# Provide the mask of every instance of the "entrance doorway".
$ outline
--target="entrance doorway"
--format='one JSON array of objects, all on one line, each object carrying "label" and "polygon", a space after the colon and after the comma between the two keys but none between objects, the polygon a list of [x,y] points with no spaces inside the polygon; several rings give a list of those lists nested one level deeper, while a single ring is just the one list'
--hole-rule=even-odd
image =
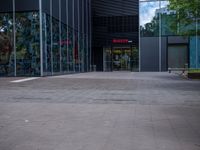
[{"label": "entrance doorway", "polygon": [[131,67],[131,48],[129,47],[115,47],[114,49],[113,47],[112,54],[112,59],[113,71],[130,71]]},{"label": "entrance doorway", "polygon": [[134,62],[132,58],[133,57],[132,55],[134,51],[132,47],[131,49],[131,46],[126,46],[120,47],[120,46],[118,47],[108,48],[104,48],[103,58],[104,64],[104,71],[132,71],[133,63],[137,61],[135,60]]}]

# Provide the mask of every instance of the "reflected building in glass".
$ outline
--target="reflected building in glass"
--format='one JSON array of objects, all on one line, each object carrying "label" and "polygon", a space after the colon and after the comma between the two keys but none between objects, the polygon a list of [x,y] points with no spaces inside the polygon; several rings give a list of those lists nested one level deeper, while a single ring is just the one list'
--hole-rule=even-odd
[{"label": "reflected building in glass", "polygon": [[90,0],[17,0],[6,0],[0,6],[0,76],[44,76],[55,75],[79,72],[85,72],[90,70],[91,52],[91,7]]}]

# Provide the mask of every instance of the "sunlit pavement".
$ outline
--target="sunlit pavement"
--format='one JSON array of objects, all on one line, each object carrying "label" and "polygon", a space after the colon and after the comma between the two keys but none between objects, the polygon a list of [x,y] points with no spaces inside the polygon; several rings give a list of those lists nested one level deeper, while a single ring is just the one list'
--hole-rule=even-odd
[{"label": "sunlit pavement", "polygon": [[[38,78],[25,81],[20,78],[0,78],[0,150],[200,150],[200,80],[189,80],[174,74],[164,73],[141,73],[119,72],[93,73],[86,73],[52,77]],[[17,80],[22,80],[22,82],[12,82]]]}]

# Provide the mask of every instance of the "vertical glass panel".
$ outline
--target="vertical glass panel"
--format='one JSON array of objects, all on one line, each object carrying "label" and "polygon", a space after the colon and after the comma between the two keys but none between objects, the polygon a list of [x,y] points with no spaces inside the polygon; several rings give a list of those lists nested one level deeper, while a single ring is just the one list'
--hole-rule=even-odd
[{"label": "vertical glass panel", "polygon": [[51,75],[52,73],[52,63],[51,59],[52,61],[51,44],[51,22],[50,15],[44,14],[43,15],[43,61],[44,75]]},{"label": "vertical glass panel", "polygon": [[54,73],[59,73],[60,71],[60,52],[59,47],[60,49],[59,45],[60,43],[59,39],[60,41],[59,36],[59,21],[57,19],[53,18],[52,19],[52,26],[53,42],[52,53],[53,57],[52,55],[53,59],[53,69]]},{"label": "vertical glass panel", "polygon": [[69,37],[68,42],[69,42],[68,47],[68,57],[69,65],[68,63],[69,67],[69,71],[72,72],[74,71],[73,66],[74,61],[73,60],[73,46],[74,48],[73,43],[73,29],[69,27],[68,28],[68,39]]},{"label": "vertical glass panel", "polygon": [[16,69],[18,77],[19,76],[39,76],[40,74],[40,42],[39,23],[39,12],[25,12],[21,13],[16,13],[16,60],[17,64]]},{"label": "vertical glass panel", "polygon": [[0,13],[0,76],[13,76],[14,74],[14,59],[13,42],[13,17],[12,13]]},{"label": "vertical glass panel", "polygon": [[88,63],[88,57],[87,44],[87,37],[85,34],[84,41],[84,65],[85,63],[84,68],[85,66],[84,71],[88,72],[86,71],[88,71],[88,66],[89,68]]},{"label": "vertical glass panel", "polygon": [[65,73],[66,72],[68,71],[68,67],[67,60],[68,56],[67,49],[69,42],[67,38],[67,25],[62,23],[61,28],[62,33],[61,34],[61,44],[60,42],[61,46],[62,61],[62,69]]},{"label": "vertical glass panel", "polygon": [[159,2],[157,1],[155,2],[140,2],[140,29],[141,37],[147,37],[145,36],[152,37],[159,36],[159,14],[161,10],[159,8]]},{"label": "vertical glass panel", "polygon": [[80,67],[80,71],[83,72],[84,72],[84,38],[83,34],[80,34],[79,43],[79,55]]},{"label": "vertical glass panel", "polygon": [[80,64],[79,59],[79,50],[78,46],[79,48],[78,37],[78,33],[79,32],[75,31],[75,41],[74,52],[75,66],[75,71],[78,72],[79,72],[79,62]]},{"label": "vertical glass panel", "polygon": [[104,67],[104,71],[112,71],[112,53],[111,48],[104,48],[103,51],[103,55]]},{"label": "vertical glass panel", "polygon": [[139,52],[137,47],[133,46],[135,47],[131,47],[131,65],[132,71],[138,71],[139,61],[139,57],[138,52]]},{"label": "vertical glass panel", "polygon": [[162,36],[172,35],[176,35],[177,31],[176,13],[174,10],[170,10],[168,7],[169,3],[169,1],[161,1],[161,6],[160,10],[161,18],[161,32]]}]

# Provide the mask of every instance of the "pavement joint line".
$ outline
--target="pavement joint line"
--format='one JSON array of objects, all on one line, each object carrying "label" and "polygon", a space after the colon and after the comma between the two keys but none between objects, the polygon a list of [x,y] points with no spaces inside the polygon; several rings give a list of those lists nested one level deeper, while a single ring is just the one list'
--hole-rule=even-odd
[{"label": "pavement joint line", "polygon": [[39,79],[41,77],[30,77],[32,78],[27,78],[18,80],[10,81],[12,83],[19,83],[33,80]]}]

